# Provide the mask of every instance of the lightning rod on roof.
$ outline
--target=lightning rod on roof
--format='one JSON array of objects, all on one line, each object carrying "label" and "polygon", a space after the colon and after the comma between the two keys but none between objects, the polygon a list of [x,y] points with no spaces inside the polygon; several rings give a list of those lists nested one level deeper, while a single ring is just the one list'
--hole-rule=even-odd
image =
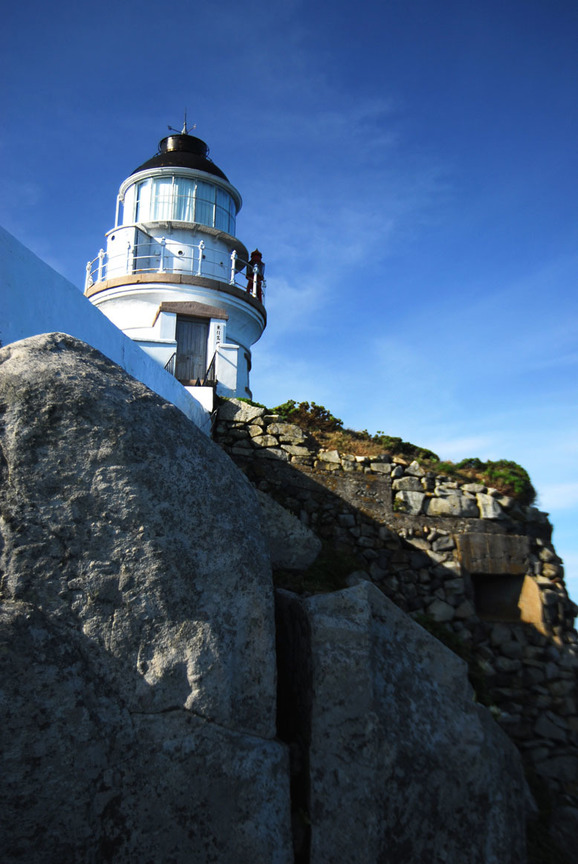
[{"label": "lightning rod on roof", "polygon": [[171,126],[167,127],[169,131],[172,131],[178,134],[188,135],[192,130],[196,129],[196,124],[194,124],[189,128],[187,124],[187,112],[185,108],[184,115],[184,119],[183,126],[181,130],[179,130]]}]

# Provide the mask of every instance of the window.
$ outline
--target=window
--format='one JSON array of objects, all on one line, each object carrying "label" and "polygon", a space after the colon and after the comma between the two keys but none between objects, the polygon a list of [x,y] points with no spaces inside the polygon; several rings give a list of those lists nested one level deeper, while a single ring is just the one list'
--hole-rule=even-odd
[{"label": "window", "polygon": [[153,220],[171,220],[173,212],[173,178],[159,178],[154,180],[152,186],[152,197],[150,211],[150,218]]},{"label": "window", "polygon": [[194,222],[194,211],[196,186],[195,181],[180,177],[174,177],[174,218],[179,221]]},{"label": "window", "polygon": [[148,235],[144,234],[139,230],[135,228],[135,235],[133,247],[133,272],[146,272],[154,270],[158,270],[160,259],[160,248]]},{"label": "window", "polygon": [[134,196],[134,222],[161,221],[180,221],[203,224],[234,235],[236,219],[236,205],[231,195],[223,189],[206,182],[184,177],[169,177],[151,178],[141,181],[127,191],[125,198],[125,221],[132,221],[133,197]]},{"label": "window", "polygon": [[197,185],[196,206],[195,221],[213,227],[214,225],[215,199],[215,187],[200,181]]},{"label": "window", "polygon": [[230,223],[231,197],[223,190],[216,188],[216,195],[215,227],[228,233],[232,233],[230,230]]},{"label": "window", "polygon": [[150,204],[151,181],[149,179],[138,184],[136,188],[136,196],[135,213],[134,222],[145,221],[149,218]]}]

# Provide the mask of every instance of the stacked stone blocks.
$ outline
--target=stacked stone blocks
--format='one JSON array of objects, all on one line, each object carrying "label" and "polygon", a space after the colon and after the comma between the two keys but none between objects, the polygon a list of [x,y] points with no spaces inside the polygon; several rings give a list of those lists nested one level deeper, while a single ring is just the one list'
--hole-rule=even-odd
[{"label": "stacked stone blocks", "polygon": [[327,543],[357,556],[361,569],[352,579],[367,579],[379,587],[397,606],[419,620],[441,624],[457,635],[483,673],[495,718],[520,748],[528,764],[556,792],[574,797],[578,792],[578,704],[577,699],[578,637],[572,623],[577,610],[566,592],[562,563],[552,544],[548,515],[480,483],[464,483],[424,469],[418,462],[383,454],[378,457],[364,457],[321,449],[303,430],[260,408],[233,399],[221,406],[214,436],[258,488],[280,502]]}]

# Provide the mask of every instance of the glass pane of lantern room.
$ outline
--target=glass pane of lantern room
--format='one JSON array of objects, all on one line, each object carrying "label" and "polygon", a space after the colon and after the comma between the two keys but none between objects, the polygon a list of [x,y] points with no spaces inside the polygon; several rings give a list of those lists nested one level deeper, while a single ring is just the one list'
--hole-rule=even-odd
[{"label": "glass pane of lantern room", "polygon": [[153,220],[170,220],[172,218],[172,191],[173,177],[167,178],[158,178],[153,180],[152,196],[150,218]]},{"label": "glass pane of lantern room", "polygon": [[[136,199],[134,221],[139,222],[147,221],[150,217],[151,180],[148,179],[137,184],[136,193]],[[124,218],[125,224],[133,221],[132,214],[128,207],[128,199],[125,205]]]},{"label": "glass pane of lantern room", "polygon": [[158,270],[160,261],[160,248],[158,243],[138,229],[135,229],[135,235],[133,247],[133,272],[148,272]]},{"label": "glass pane of lantern room", "polygon": [[215,187],[205,182],[200,182],[197,184],[196,199],[196,206],[195,221],[214,228],[215,191]]},{"label": "glass pane of lantern room", "polygon": [[229,213],[232,203],[231,198],[227,193],[222,190],[217,188],[216,193],[215,227],[216,228],[225,231],[229,233]]},{"label": "glass pane of lantern room", "polygon": [[180,221],[193,222],[194,200],[195,185],[194,181],[180,177],[175,177],[174,182],[175,206],[174,218]]}]

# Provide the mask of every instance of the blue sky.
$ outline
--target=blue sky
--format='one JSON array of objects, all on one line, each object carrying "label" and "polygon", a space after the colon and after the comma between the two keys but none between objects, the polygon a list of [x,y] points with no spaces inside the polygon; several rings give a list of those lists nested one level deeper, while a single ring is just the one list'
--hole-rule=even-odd
[{"label": "blue sky", "polygon": [[249,248],[260,247],[267,263],[269,325],[253,352],[253,398],[272,406],[291,398],[323,403],[349,426],[398,435],[456,461],[466,456],[515,459],[528,469],[555,526],[554,543],[565,560],[571,595],[578,600],[578,219],[578,50],[578,6],[574,0],[369,0],[357,3],[291,0],[154,3],[150,1],[90,4],[61,2],[49,8],[34,0],[12,5],[4,12],[1,58],[0,223],[75,284],[82,286],[86,261],[95,257],[114,218],[115,195],[122,180],[154,152],[168,125],[180,126],[185,108],[215,160],[245,198],[236,233]]}]

